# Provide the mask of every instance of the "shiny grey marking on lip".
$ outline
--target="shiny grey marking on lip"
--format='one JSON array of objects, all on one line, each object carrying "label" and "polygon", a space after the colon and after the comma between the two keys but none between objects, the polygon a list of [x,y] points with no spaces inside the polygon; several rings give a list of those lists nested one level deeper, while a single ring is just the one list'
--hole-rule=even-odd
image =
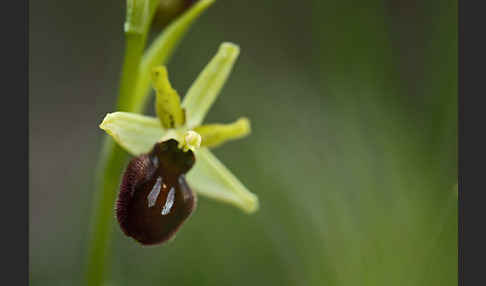
[{"label": "shiny grey marking on lip", "polygon": [[170,211],[174,203],[175,193],[175,189],[172,187],[169,192],[169,193],[167,197],[166,203],[163,208],[161,214],[163,215],[167,215]]},{"label": "shiny grey marking on lip", "polygon": [[156,202],[160,192],[162,179],[161,177],[158,177],[154,186],[151,191],[148,195],[147,197],[148,205],[149,208],[154,206]]}]

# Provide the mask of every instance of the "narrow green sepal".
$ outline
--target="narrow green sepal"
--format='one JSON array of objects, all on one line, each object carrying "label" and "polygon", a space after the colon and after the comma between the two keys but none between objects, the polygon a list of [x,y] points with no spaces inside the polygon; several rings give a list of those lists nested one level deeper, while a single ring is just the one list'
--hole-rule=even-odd
[{"label": "narrow green sepal", "polygon": [[182,106],[186,110],[187,118],[187,126],[190,128],[200,125],[207,113],[219,94],[225,83],[239,54],[240,50],[238,46],[232,43],[225,42],[221,44],[217,53],[206,66],[189,89],[183,101]]},{"label": "narrow green sepal", "polygon": [[257,196],[249,191],[230,170],[225,167],[207,148],[201,148],[195,151],[196,159],[196,163],[191,171],[186,176],[189,184],[197,193],[210,198],[231,204],[239,208],[248,213],[253,213],[257,211],[259,207],[259,201]]}]

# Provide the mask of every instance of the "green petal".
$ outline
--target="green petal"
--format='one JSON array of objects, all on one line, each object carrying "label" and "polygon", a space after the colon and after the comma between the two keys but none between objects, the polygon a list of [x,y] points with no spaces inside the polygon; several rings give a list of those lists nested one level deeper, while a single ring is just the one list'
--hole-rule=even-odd
[{"label": "green petal", "polygon": [[202,125],[195,128],[194,129],[195,132],[199,133],[202,138],[202,142],[201,146],[206,147],[215,148],[228,141],[237,139],[242,138],[248,135],[251,131],[250,123],[247,118],[241,118],[236,121],[232,123],[228,124],[212,124]]},{"label": "green petal", "polygon": [[113,113],[108,113],[99,127],[104,130],[121,146],[126,150],[133,155],[138,155],[150,151],[154,144],[167,134],[167,132],[163,130],[158,118],[145,116],[133,113],[123,112],[115,112]]},{"label": "green petal", "polygon": [[259,205],[257,196],[249,191],[207,148],[202,148],[195,151],[196,159],[196,163],[192,170],[187,175],[187,179],[193,190],[202,195],[231,204],[240,208],[248,213],[252,213],[256,211]]},{"label": "green petal", "polygon": [[192,24],[215,0],[199,0],[191,8],[165,28],[162,34],[156,38],[144,56],[140,65],[140,72],[134,96],[134,101],[137,105],[134,110],[141,110],[141,107],[145,105],[145,102],[150,90],[150,77],[152,69],[153,68],[159,65],[164,65],[170,57],[177,46]]},{"label": "green petal", "polygon": [[152,80],[154,89],[156,93],[156,101],[155,105],[156,113],[162,125],[165,129],[181,127],[185,122],[185,115],[184,111],[181,107],[180,98],[176,90],[172,88],[168,76],[167,70],[165,66],[154,67],[152,74]]},{"label": "green petal", "polygon": [[186,125],[191,128],[192,128],[200,124],[219,94],[230,73],[235,62],[239,54],[239,48],[237,45],[230,43],[222,43],[219,48],[218,52],[206,66],[192,85],[188,91],[183,101],[182,105],[186,110]]}]

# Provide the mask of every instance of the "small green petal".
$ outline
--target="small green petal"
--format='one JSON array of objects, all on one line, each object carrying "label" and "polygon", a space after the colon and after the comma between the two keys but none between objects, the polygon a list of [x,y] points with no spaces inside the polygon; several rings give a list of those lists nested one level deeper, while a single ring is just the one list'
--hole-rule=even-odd
[{"label": "small green petal", "polygon": [[215,0],[199,0],[188,10],[182,15],[175,20],[168,26],[164,30],[153,42],[145,54],[140,65],[139,73],[139,77],[137,82],[133,101],[136,106],[135,106],[134,110],[141,110],[144,105],[150,90],[150,73],[154,67],[165,64],[170,57],[181,40],[193,23]]},{"label": "small green petal", "polygon": [[237,45],[230,43],[222,43],[219,48],[218,52],[206,66],[192,85],[188,91],[183,101],[182,105],[186,112],[187,125],[190,129],[200,124],[219,94],[230,73],[235,62],[239,54],[239,48]]},{"label": "small green petal", "polygon": [[99,127],[104,130],[121,146],[130,153],[135,156],[149,152],[155,143],[168,134],[162,127],[158,118],[145,116],[133,113],[123,112],[115,112],[113,113],[108,113]]},{"label": "small green petal", "polygon": [[256,211],[259,205],[257,196],[249,191],[210,151],[206,148],[201,148],[195,151],[196,159],[196,163],[191,171],[187,175],[187,179],[193,190],[202,195],[231,204],[240,208],[247,213],[252,213]]},{"label": "small green petal", "polygon": [[155,67],[152,72],[152,80],[156,95],[156,103],[155,105],[156,113],[160,120],[163,127],[167,129],[172,128],[177,128],[181,126],[185,123],[185,115],[184,111],[181,107],[180,98],[176,90],[172,88],[168,76],[167,68],[164,65],[159,67]]},{"label": "small green petal", "polygon": [[194,131],[199,133],[202,137],[202,141],[201,146],[214,148],[228,141],[237,139],[242,138],[246,136],[251,132],[250,123],[247,118],[241,118],[236,121],[232,123],[228,124],[207,124],[194,128]]}]

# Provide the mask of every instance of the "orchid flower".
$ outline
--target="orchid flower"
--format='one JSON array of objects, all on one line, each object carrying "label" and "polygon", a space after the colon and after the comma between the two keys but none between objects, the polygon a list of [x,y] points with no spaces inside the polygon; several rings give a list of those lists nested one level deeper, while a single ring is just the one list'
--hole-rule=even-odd
[{"label": "orchid flower", "polygon": [[173,89],[170,83],[166,66],[159,66],[152,69],[151,74],[152,84],[156,94],[155,99],[156,117],[152,117],[130,112],[118,112],[108,113],[99,127],[107,132],[118,144],[132,155],[137,156],[148,153],[156,143],[164,142],[173,139],[177,141],[181,150],[194,152],[195,164],[186,177],[188,183],[198,194],[233,205],[248,213],[254,213],[258,208],[258,197],[249,191],[244,185],[210,150],[228,141],[244,137],[250,133],[250,121],[246,118],[241,118],[230,124],[201,124],[210,108],[215,101],[228,77],[239,54],[239,47],[231,43],[222,43],[217,53],[202,71],[187,92],[182,103],[177,91]]}]

